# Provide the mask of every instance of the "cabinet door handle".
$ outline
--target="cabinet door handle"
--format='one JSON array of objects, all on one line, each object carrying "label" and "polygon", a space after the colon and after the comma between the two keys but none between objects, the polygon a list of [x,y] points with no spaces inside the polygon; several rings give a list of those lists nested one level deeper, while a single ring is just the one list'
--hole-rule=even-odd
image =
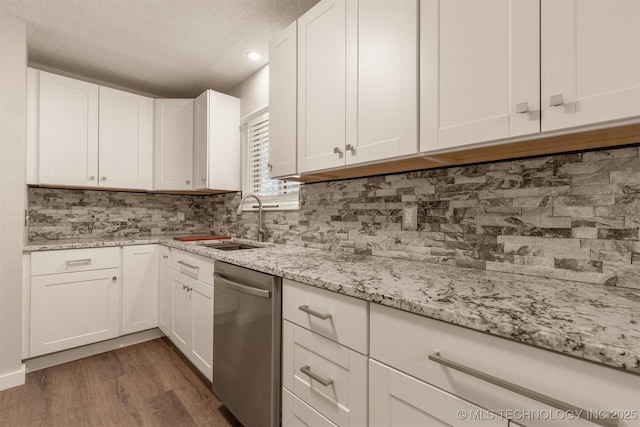
[{"label": "cabinet door handle", "polygon": [[558,94],[550,97],[550,106],[559,106],[563,104],[563,98],[562,94]]},{"label": "cabinet door handle", "polygon": [[342,149],[341,149],[338,147],[334,147],[333,152],[335,154],[342,154]]},{"label": "cabinet door handle", "polygon": [[190,184],[190,180],[185,180],[185,182],[188,186]]},{"label": "cabinet door handle", "polygon": [[92,181],[93,181],[97,178],[94,176],[89,176],[89,180]]},{"label": "cabinet door handle", "polygon": [[525,113],[526,113],[529,111],[528,102],[524,102],[516,105],[516,113],[520,114]]},{"label": "cabinet door handle", "polygon": [[333,382],[333,378],[325,379],[312,372],[309,365],[306,365],[302,367],[301,366],[300,371],[312,379],[318,382],[324,386],[326,387],[332,384]]},{"label": "cabinet door handle", "polygon": [[588,411],[578,407],[537,392],[475,369],[458,363],[442,357],[438,351],[428,355],[428,359],[442,365],[466,374],[531,399],[563,411],[571,413],[583,419],[605,427],[618,427],[618,420],[613,418],[612,414],[608,414],[607,418],[592,418],[593,412]]},{"label": "cabinet door handle", "polygon": [[199,266],[193,265],[181,260],[177,262],[177,263],[193,269],[199,269]]},{"label": "cabinet door handle", "polygon": [[102,182],[103,181],[106,181],[108,179],[106,178],[108,177],[105,176],[101,177]]},{"label": "cabinet door handle", "polygon": [[90,264],[92,260],[91,258],[87,258],[83,259],[79,259],[71,260],[67,260],[66,263],[68,266],[84,264]]},{"label": "cabinet door handle", "polygon": [[332,314],[328,313],[321,313],[312,309],[310,309],[308,305],[301,305],[300,307],[299,305],[299,310],[304,312],[308,314],[319,318],[323,320],[326,320],[332,317]]},{"label": "cabinet door handle", "polygon": [[351,151],[353,156],[354,155],[356,154],[356,147],[354,145],[350,144],[346,144],[345,146],[345,150],[347,151]]}]

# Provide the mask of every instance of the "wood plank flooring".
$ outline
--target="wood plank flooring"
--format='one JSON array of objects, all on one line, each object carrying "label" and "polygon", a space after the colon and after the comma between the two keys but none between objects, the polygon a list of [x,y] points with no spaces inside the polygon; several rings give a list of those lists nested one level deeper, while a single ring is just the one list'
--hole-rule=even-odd
[{"label": "wood plank flooring", "polygon": [[213,394],[207,381],[186,360],[165,337],[27,374],[25,385],[0,392],[0,426],[175,426],[240,426],[238,422]]}]

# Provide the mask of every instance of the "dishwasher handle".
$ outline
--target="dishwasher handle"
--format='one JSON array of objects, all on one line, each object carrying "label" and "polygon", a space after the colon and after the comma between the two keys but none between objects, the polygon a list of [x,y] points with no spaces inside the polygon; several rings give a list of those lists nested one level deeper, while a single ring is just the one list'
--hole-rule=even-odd
[{"label": "dishwasher handle", "polygon": [[271,291],[257,288],[242,284],[229,279],[223,276],[218,273],[214,273],[214,282],[217,281],[221,282],[224,285],[236,291],[247,294],[264,298],[271,298]]}]

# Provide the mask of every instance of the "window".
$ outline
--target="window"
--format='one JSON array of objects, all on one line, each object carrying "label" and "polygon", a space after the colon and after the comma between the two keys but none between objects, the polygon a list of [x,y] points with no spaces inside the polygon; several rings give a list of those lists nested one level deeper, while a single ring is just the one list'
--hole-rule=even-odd
[{"label": "window", "polygon": [[[265,109],[247,118],[242,124],[243,156],[243,195],[254,193],[262,199],[264,209],[299,209],[299,183],[290,181],[269,179],[269,111]],[[253,210],[256,203],[252,198],[245,202],[243,210]]]}]

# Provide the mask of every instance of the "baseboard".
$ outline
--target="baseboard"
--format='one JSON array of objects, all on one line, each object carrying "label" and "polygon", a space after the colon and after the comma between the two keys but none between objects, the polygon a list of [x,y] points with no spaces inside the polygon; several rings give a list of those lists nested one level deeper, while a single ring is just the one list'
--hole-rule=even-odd
[{"label": "baseboard", "polygon": [[143,331],[88,345],[45,355],[26,360],[26,373],[31,372],[68,362],[103,353],[165,336],[158,328],[148,330]]},{"label": "baseboard", "polygon": [[2,375],[0,375],[0,391],[4,390],[25,384],[25,380],[26,370],[24,362],[18,371],[13,372]]}]

